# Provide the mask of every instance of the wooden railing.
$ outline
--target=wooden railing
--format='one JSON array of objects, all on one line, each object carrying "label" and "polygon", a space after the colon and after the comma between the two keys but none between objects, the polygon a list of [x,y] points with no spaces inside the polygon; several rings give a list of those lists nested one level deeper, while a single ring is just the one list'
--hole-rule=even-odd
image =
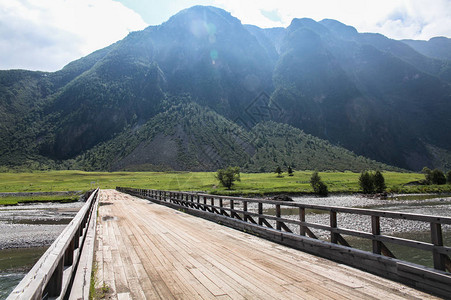
[{"label": "wooden railing", "polygon": [[69,293],[70,285],[73,281],[77,267],[86,238],[88,230],[88,225],[96,219],[98,189],[93,191],[83,207],[79,211],[71,222],[67,225],[63,231],[8,297],[7,299],[48,299],[52,298],[59,299],[64,299]]},{"label": "wooden railing", "polygon": [[[175,208],[184,210],[189,213],[239,229],[253,233],[276,242],[357,267],[376,274],[414,286],[420,289],[440,295],[451,296],[451,247],[444,245],[442,226],[451,226],[451,218],[378,210],[312,205],[289,202],[213,195],[196,193],[126,188],[117,187],[118,191],[134,195]],[[431,242],[407,239],[381,233],[381,219],[386,219],[427,223],[429,229]],[[390,249],[389,244],[395,244],[418,250],[429,251],[433,261],[433,269],[397,259]],[[361,216],[367,216],[369,231],[347,229],[339,226],[339,218],[341,214]],[[372,252],[352,248],[345,236],[349,236],[371,241]],[[328,223],[324,224],[306,222],[306,210],[312,210],[317,213],[328,214]],[[284,215],[286,209],[297,210],[296,217]],[[328,240],[322,239],[314,232],[328,232]]]}]

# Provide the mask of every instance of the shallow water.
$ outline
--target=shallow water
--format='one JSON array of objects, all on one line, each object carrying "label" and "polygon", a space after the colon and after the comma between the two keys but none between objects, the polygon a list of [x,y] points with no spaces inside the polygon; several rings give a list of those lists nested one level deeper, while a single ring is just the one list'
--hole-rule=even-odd
[{"label": "shallow water", "polygon": [[8,206],[0,207],[0,299],[5,299],[14,288],[39,259],[49,246],[73,218],[84,203],[82,202],[76,202],[72,203],[49,203],[27,204],[15,206]]},{"label": "shallow water", "polygon": [[[386,245],[395,256],[396,258],[429,267],[433,268],[432,252],[408,247],[390,243],[385,243]],[[421,232],[405,232],[397,234],[392,235],[400,238],[416,240],[430,243],[431,241],[430,233],[425,231]],[[372,252],[372,246],[371,241],[359,238],[353,237],[345,237],[351,246],[365,251]],[[444,244],[448,246],[451,245],[451,231],[443,232],[443,240]]]},{"label": "shallow water", "polygon": [[31,268],[47,249],[49,247],[34,247],[32,248],[26,248],[8,249],[0,250],[0,299],[5,299]]},{"label": "shallow water", "polygon": [[27,273],[26,272],[4,273],[0,272],[0,299],[6,299],[7,297],[14,289],[25,275]]}]

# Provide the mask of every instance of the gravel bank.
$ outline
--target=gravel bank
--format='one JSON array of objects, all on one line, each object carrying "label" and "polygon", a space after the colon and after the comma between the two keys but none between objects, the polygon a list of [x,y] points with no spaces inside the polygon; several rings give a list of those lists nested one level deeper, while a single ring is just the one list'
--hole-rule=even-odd
[{"label": "gravel bank", "polygon": [[0,249],[13,248],[20,248],[35,247],[49,245],[54,241],[76,214],[83,205],[83,202],[75,202],[71,203],[53,203],[31,204],[14,206],[0,207]]},{"label": "gravel bank", "polygon": [[[292,197],[295,202],[306,204],[342,207],[353,207],[382,210],[399,211],[416,214],[436,215],[448,217],[451,217],[451,197],[440,197],[423,200],[398,200],[403,198],[403,195],[396,195],[392,200],[383,200],[375,198],[370,198],[359,195],[335,195],[328,197],[313,197],[309,196],[301,197]],[[384,234],[393,234],[414,232],[429,231],[430,227],[429,223],[393,219],[381,218],[381,232]],[[338,227],[361,231],[371,232],[371,217],[351,214],[339,213],[337,216]],[[306,213],[306,222],[319,224],[328,226],[330,221],[328,213]],[[297,209],[285,211],[282,208],[282,213],[284,218],[299,220]],[[328,239],[330,236],[330,232],[320,230],[312,229],[313,232],[322,239]],[[265,213],[271,215],[275,214],[273,206],[269,205],[263,205]],[[299,233],[299,226],[287,224],[293,232]],[[445,225],[441,228],[446,232],[451,232],[451,226]],[[257,212],[257,205],[252,205],[248,209]]]}]

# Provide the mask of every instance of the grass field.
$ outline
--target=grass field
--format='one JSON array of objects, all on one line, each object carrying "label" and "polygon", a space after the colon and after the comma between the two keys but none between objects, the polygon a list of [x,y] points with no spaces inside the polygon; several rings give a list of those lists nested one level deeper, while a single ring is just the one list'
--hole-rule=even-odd
[{"label": "grass field", "polygon": [[69,195],[65,196],[59,195],[46,195],[44,196],[33,196],[31,197],[27,196],[23,196],[19,197],[13,196],[0,197],[0,205],[14,205],[19,203],[34,202],[69,202],[78,201],[80,196],[81,195]]},{"label": "grass field", "polygon": [[[214,176],[215,172],[93,172],[71,171],[51,171],[49,172],[21,173],[0,173],[0,192],[57,191],[74,191],[87,190],[99,186],[104,189],[109,189],[117,186],[169,190],[202,191],[209,193],[224,194],[262,194],[285,193],[311,193],[312,189],[309,182],[312,171],[296,171],[292,177],[285,175],[278,178],[275,173],[241,173],[241,182],[237,182],[233,190],[227,190],[220,186]],[[409,173],[383,172],[388,192],[407,193],[445,192],[451,192],[451,185],[432,186],[403,186],[409,182],[425,179],[423,174]],[[319,172],[321,178],[328,186],[330,192],[339,193],[353,193],[359,191],[358,182],[359,173],[345,172]]]}]

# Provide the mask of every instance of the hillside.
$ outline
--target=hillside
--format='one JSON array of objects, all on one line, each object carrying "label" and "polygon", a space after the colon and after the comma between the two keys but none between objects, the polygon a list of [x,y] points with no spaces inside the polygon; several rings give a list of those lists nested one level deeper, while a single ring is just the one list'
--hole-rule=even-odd
[{"label": "hillside", "polygon": [[[451,169],[451,131],[447,130],[451,108],[451,63],[446,54],[449,38],[433,39],[425,44],[417,41],[396,41],[374,33],[360,33],[352,27],[333,20],[294,19],[289,27],[264,29],[242,23],[226,11],[213,7],[196,6],[180,12],[161,25],[130,33],[125,39],[69,64],[61,70],[53,73],[18,70],[0,71],[0,165],[4,168],[81,168],[90,170],[151,169],[208,170],[234,163],[250,171],[271,170],[277,165],[294,165],[298,168],[315,169],[357,170],[369,167],[384,166],[375,162],[418,171],[424,166]],[[277,136],[282,131],[286,139]]]},{"label": "hillside", "polygon": [[165,171],[169,170],[212,171],[227,165],[237,165],[247,172],[273,172],[278,165],[286,169],[289,165],[296,169],[334,170],[343,171],[347,170],[356,171],[367,169],[397,170],[397,169],[359,156],[343,148],[332,145],[326,141],[313,137],[294,127],[269,121],[260,123],[250,130],[246,130],[211,110],[193,103],[186,99],[177,99],[178,104],[171,106],[164,112],[159,114],[143,125],[135,128],[129,128],[117,137],[90,150],[76,159],[75,167],[91,171],[102,170],[116,171],[123,170],[135,171],[144,170]]}]

